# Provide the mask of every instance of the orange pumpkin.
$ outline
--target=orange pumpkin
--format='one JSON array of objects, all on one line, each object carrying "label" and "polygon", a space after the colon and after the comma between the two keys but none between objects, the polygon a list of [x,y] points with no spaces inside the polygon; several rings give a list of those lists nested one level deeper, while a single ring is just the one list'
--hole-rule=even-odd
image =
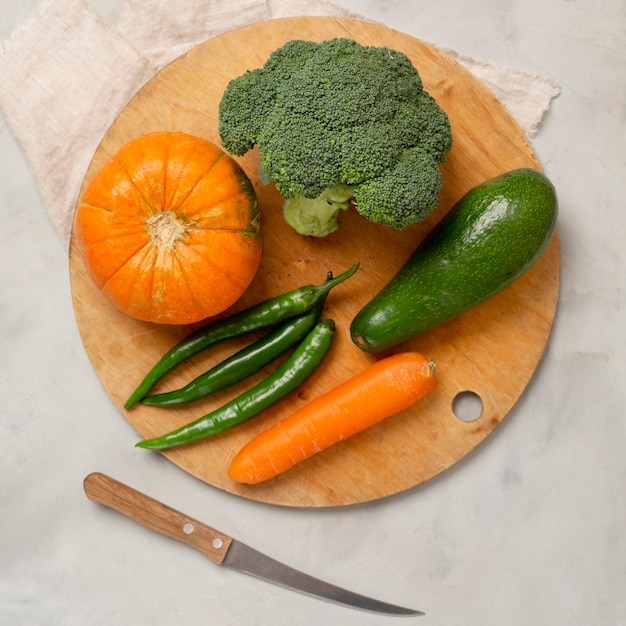
[{"label": "orange pumpkin", "polygon": [[76,240],[90,276],[99,289],[119,308],[137,319],[164,324],[188,324],[219,314],[232,305],[248,287],[256,273],[261,259],[262,245],[259,229],[260,217],[255,192],[249,180],[234,160],[214,145],[202,139],[183,133],[157,132],[138,137],[122,147],[89,182],[78,205],[75,221]]}]

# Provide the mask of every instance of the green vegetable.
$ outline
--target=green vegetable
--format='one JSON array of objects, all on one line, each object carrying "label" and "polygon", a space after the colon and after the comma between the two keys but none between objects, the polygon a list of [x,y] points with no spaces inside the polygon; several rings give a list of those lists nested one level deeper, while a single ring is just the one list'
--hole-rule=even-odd
[{"label": "green vegetable", "polygon": [[136,445],[143,448],[160,450],[190,443],[222,433],[231,428],[241,424],[256,416],[299,388],[319,367],[332,345],[335,333],[335,325],[333,320],[321,320],[294,351],[289,359],[270,376],[223,406],[191,423],[164,435],[140,442]]},{"label": "green vegetable", "polygon": [[201,399],[241,381],[262,369],[300,341],[309,333],[318,321],[323,307],[323,302],[312,309],[298,316],[289,319],[272,332],[239,351],[199,376],[183,387],[177,390],[145,397],[141,400],[142,404],[161,406],[171,406],[189,403]]},{"label": "green vegetable", "polygon": [[451,146],[451,131],[447,115],[424,89],[419,73],[403,53],[383,47],[365,47],[350,39],[339,38],[321,42],[294,40],[275,50],[262,68],[249,71],[231,81],[224,92],[219,108],[219,130],[224,149],[238,156],[259,145],[262,182],[274,181],[284,200],[284,218],[302,235],[324,236],[336,229],[338,212],[352,205],[368,220],[400,229],[425,218],[437,205],[442,182],[439,164],[444,161]]},{"label": "green vegetable", "polygon": [[512,171],[489,180],[470,190],[455,206],[411,256],[403,267],[381,292],[358,313],[351,324],[351,336],[355,344],[364,350],[374,352],[389,349],[455,317],[498,293],[529,269],[546,247],[555,229],[558,209],[556,193],[552,184],[541,172],[527,168]]},{"label": "green vegetable", "polygon": [[166,374],[179,364],[195,354],[219,342],[251,333],[277,324],[284,320],[307,311],[316,306],[326,297],[330,290],[354,274],[359,267],[359,263],[355,263],[352,268],[318,286],[306,285],[281,295],[266,300],[230,317],[219,320],[193,333],[170,349],[151,369],[126,402],[125,409],[129,408],[146,396],[150,389]]}]

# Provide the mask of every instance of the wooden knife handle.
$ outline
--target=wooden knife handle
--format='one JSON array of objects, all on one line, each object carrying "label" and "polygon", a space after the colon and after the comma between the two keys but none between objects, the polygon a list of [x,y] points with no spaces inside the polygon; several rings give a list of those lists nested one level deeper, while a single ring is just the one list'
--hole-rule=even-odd
[{"label": "wooden knife handle", "polygon": [[196,520],[106,475],[96,472],[88,475],[84,480],[84,489],[90,500],[114,509],[148,528],[166,536],[179,540],[197,549],[217,564],[222,563],[233,539],[203,523]]}]

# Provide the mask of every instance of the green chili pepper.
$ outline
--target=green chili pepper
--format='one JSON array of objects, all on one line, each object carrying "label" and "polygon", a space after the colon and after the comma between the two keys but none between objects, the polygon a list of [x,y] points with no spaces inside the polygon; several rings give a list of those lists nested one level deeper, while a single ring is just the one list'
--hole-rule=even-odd
[{"label": "green chili pepper", "polygon": [[125,406],[126,410],[146,396],[150,389],[167,373],[183,361],[195,354],[219,342],[237,337],[275,325],[286,319],[310,310],[326,297],[330,290],[354,274],[359,266],[358,262],[353,267],[337,277],[328,280],[320,286],[307,285],[264,301],[230,317],[222,319],[196,331],[169,350],[148,373],[126,402]]},{"label": "green chili pepper", "polygon": [[147,396],[141,400],[142,404],[161,406],[171,406],[189,403],[206,397],[241,381],[262,369],[300,341],[311,331],[318,321],[323,307],[323,302],[314,308],[298,316],[289,319],[275,330],[216,365],[181,388],[173,391]]},{"label": "green chili pepper", "polygon": [[294,351],[287,361],[268,377],[228,403],[191,423],[163,435],[137,443],[138,447],[160,450],[191,443],[226,431],[249,420],[299,388],[319,367],[332,345],[335,333],[335,324],[333,320],[327,319],[319,322]]}]

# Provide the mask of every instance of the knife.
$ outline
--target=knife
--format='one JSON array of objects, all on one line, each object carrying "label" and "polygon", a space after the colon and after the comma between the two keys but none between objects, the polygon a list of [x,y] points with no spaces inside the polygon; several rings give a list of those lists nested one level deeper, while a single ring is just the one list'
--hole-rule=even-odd
[{"label": "knife", "polygon": [[90,500],[114,509],[150,529],[194,547],[218,565],[222,565],[290,589],[340,604],[363,610],[392,615],[419,616],[425,613],[373,599],[338,587],[313,577],[277,561],[219,531],[164,504],[102,473],[93,472],[84,479],[84,488],[87,496]]}]

